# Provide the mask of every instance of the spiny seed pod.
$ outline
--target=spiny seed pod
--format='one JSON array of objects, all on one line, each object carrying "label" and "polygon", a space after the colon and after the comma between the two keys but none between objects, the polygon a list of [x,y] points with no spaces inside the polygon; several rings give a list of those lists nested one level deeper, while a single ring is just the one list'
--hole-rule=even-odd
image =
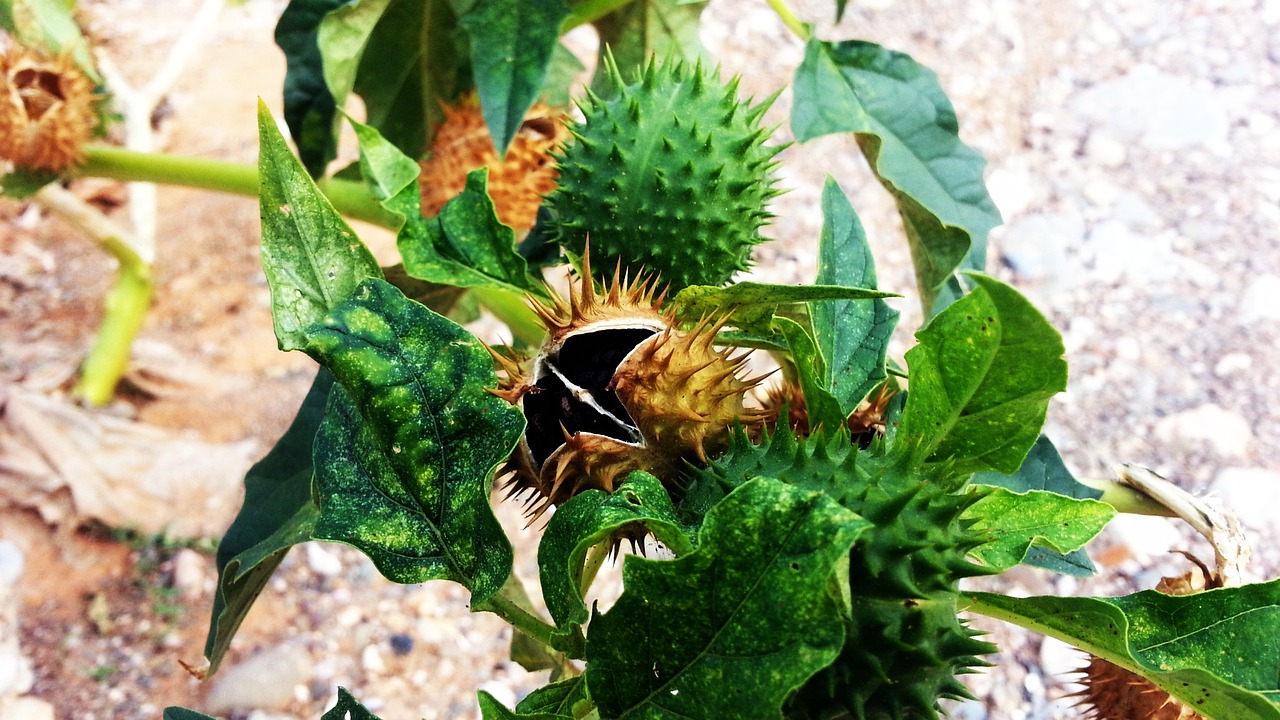
[{"label": "spiny seed pod", "polygon": [[702,462],[725,447],[734,422],[755,422],[758,413],[744,409],[743,396],[763,378],[744,380],[738,376],[747,354],[733,356],[713,345],[719,324],[706,319],[688,331],[677,328],[673,318],[659,309],[661,303],[650,281],[625,281],[618,272],[602,295],[594,289],[588,255],[583,255],[583,271],[567,302],[558,299],[554,305],[533,304],[550,333],[527,378],[514,360],[499,358],[507,378],[496,394],[522,404],[528,424],[525,437],[510,462],[512,495],[527,493],[534,516],[584,490],[594,488],[611,492],[631,471],[644,470],[660,478],[671,491],[678,488],[677,476],[686,461]]},{"label": "spiny seed pod", "polygon": [[53,58],[41,56],[14,44],[0,58],[0,159],[11,161],[16,167],[58,172],[77,164],[83,158],[83,148],[97,124],[95,85],[66,54]]},{"label": "spiny seed pod", "polygon": [[725,85],[703,67],[670,61],[647,66],[637,84],[625,85],[614,65],[609,66],[618,92],[608,100],[590,94],[581,107],[585,120],[572,129],[575,139],[558,158],[560,177],[557,189],[547,197],[552,232],[563,248],[581,255],[588,239],[598,260],[617,263],[633,275],[646,267],[676,292],[690,285],[721,285],[749,265],[753,246],[763,241],[758,229],[772,217],[765,205],[776,194],[770,174],[778,148],[763,145],[770,132],[758,124],[770,101],[751,107],[737,100],[737,79]]},{"label": "spiny seed pod", "polygon": [[522,234],[533,227],[543,196],[556,188],[556,173],[551,151],[569,138],[564,111],[539,103],[530,109],[503,157],[499,157],[483,118],[477,96],[473,93],[465,96],[455,105],[443,106],[444,120],[435,132],[429,155],[421,164],[424,182],[420,183],[423,215],[430,216],[437,214],[446,202],[462,191],[468,173],[481,167],[489,167],[488,190],[500,220]]}]

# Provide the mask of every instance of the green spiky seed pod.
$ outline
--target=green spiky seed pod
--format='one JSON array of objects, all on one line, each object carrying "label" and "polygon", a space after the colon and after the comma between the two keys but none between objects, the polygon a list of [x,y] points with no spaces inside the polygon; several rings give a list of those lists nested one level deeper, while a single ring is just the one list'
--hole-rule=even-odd
[{"label": "green spiky seed pod", "polygon": [[755,476],[778,477],[808,489],[826,492],[873,524],[860,537],[850,554],[849,581],[852,609],[844,648],[836,661],[804,684],[790,704],[788,718],[827,718],[846,713],[860,720],[936,719],[938,699],[968,696],[956,676],[984,664],[979,657],[996,649],[980,640],[958,619],[958,579],[988,573],[967,559],[967,553],[984,540],[960,517],[964,511],[984,494],[947,492],[937,478],[924,477],[885,457],[881,446],[859,453],[847,433],[798,439],[784,423],[756,446],[742,432],[736,433],[726,453],[697,475],[692,485],[715,483],[727,490]]},{"label": "green spiky seed pod", "polygon": [[655,274],[675,292],[690,285],[721,285],[749,266],[753,246],[763,241],[758,229],[772,217],[765,205],[777,192],[770,174],[778,148],[763,145],[771,132],[759,123],[771,100],[751,107],[737,99],[737,80],[722,84],[717,73],[676,61],[648,64],[638,82],[625,86],[615,66],[609,65],[617,91],[608,101],[592,94],[581,105],[585,120],[571,129],[575,137],[558,158],[559,185],[547,198],[553,235],[565,250],[581,255],[588,241],[599,268],[612,268],[618,260],[633,277],[641,271]]}]

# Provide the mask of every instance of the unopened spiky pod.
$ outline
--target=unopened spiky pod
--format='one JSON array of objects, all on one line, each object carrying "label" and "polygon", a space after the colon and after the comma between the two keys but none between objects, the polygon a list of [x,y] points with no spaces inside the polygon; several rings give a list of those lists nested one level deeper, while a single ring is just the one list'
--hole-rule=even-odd
[{"label": "unopened spiky pod", "polygon": [[850,555],[849,582],[852,606],[846,642],[838,659],[800,688],[788,718],[836,717],[844,713],[860,719],[937,718],[936,702],[942,697],[963,697],[967,693],[955,676],[983,663],[978,657],[995,649],[978,639],[957,618],[957,579],[988,572],[967,560],[966,554],[983,540],[959,517],[982,493],[949,493],[933,479],[906,471],[874,450],[861,454],[845,431],[799,439],[784,423],[757,445],[751,443],[744,432],[734,434],[728,453],[711,463],[698,479],[734,486],[756,476],[780,477],[798,486],[826,492],[874,524],[863,532]]},{"label": "unopened spiky pod", "polygon": [[41,56],[16,45],[12,45],[0,58],[0,159],[11,161],[17,167],[58,172],[77,164],[83,157],[84,147],[97,124],[95,85],[67,55],[51,58]]},{"label": "unopened spiky pod", "polygon": [[713,346],[718,324],[705,321],[689,331],[676,328],[673,317],[662,312],[651,283],[639,280],[628,282],[618,272],[604,293],[597,293],[590,276],[590,258],[584,254],[582,276],[571,288],[568,302],[558,300],[551,306],[536,303],[534,309],[548,327],[549,337],[526,378],[513,362],[501,360],[508,378],[497,394],[523,405],[528,425],[525,437],[510,463],[513,494],[527,492],[535,515],[589,488],[611,491],[631,472],[642,469],[660,478],[669,489],[677,490],[679,472],[686,461],[702,461],[724,448],[732,423],[756,417],[743,406],[743,395],[760,380],[744,380],[737,376],[745,361]]},{"label": "unopened spiky pod", "polygon": [[674,292],[693,284],[721,285],[749,265],[753,246],[763,241],[758,229],[772,217],[765,205],[776,194],[770,174],[778,148],[763,145],[770,132],[759,125],[768,102],[752,107],[737,101],[737,80],[726,85],[704,67],[672,61],[647,66],[638,82],[626,86],[615,67],[609,66],[618,92],[608,100],[592,95],[581,105],[585,122],[572,128],[575,138],[559,158],[558,188],[546,198],[552,219],[550,227],[562,247],[581,255],[589,236],[595,257],[610,266],[619,261],[630,272],[655,272]]}]

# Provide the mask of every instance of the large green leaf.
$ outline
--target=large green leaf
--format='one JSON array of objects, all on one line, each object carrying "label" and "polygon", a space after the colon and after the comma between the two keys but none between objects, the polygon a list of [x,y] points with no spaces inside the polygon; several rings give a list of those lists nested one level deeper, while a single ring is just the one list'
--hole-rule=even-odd
[{"label": "large green leaf", "polygon": [[492,472],[518,442],[524,423],[519,411],[485,390],[497,384],[493,363],[483,345],[459,326],[410,300],[383,280],[370,280],[360,285],[353,297],[310,331],[306,351],[332,371],[348,392],[335,392],[316,440],[316,482],[320,512],[314,537],[348,543],[363,550],[389,579],[404,583],[446,578],[463,584],[472,590],[473,606],[499,590],[510,572],[512,551],[490,508],[487,497]]},{"label": "large green leaf", "polygon": [[209,662],[208,675],[216,672],[238,627],[292,545],[309,540],[318,514],[311,497],[312,473],[312,447],[333,382],[333,375],[322,369],[318,374],[291,425],[268,454],[251,468],[245,478],[245,498],[241,509],[219,544],[216,559],[218,581],[204,653]]},{"label": "large green leaf", "polygon": [[605,541],[625,527],[633,529],[641,525],[678,556],[689,553],[693,546],[681,529],[669,494],[657,477],[638,471],[629,476],[613,493],[591,490],[578,494],[556,509],[539,544],[538,555],[543,596],[550,614],[562,631],[569,632],[589,619],[588,609],[583,601],[579,583],[587,552],[592,546]]},{"label": "large green leaf", "polygon": [[970,554],[987,567],[1002,571],[1022,562],[1033,545],[1050,548],[1063,554],[1078,550],[1099,533],[1116,513],[1113,507],[1095,500],[1070,498],[1055,493],[1037,490],[1015,493],[1003,488],[996,488],[965,511],[963,518],[974,522],[974,530],[982,534],[987,542],[973,549]]},{"label": "large green leaf", "polygon": [[325,82],[322,56],[317,40],[317,32],[324,18],[331,12],[348,4],[352,0],[291,0],[281,15],[275,30],[275,41],[285,55],[286,69],[283,91],[285,120],[297,145],[303,165],[313,177],[321,175],[327,165],[336,155],[336,139],[334,134],[335,100]]},{"label": "large green leaf", "polygon": [[953,273],[959,268],[984,269],[987,232],[1002,221],[982,181],[983,158],[960,141],[955,112],[933,73],[905,55],[861,40],[833,43],[809,40],[804,60],[795,73],[791,125],[796,136],[801,142],[829,133],[845,132],[854,133],[875,174],[896,199],[910,240],[923,309],[930,315],[940,309],[939,297],[954,297],[959,288]]},{"label": "large green leaf", "polygon": [[350,295],[358,283],[365,279],[381,277],[381,270],[372,255],[322,193],[287,146],[265,104],[260,102],[258,112],[260,144],[260,211],[262,222],[262,261],[271,292],[273,318],[277,340],[282,351],[304,348],[308,328]]},{"label": "large green leaf", "polygon": [[780,317],[773,322],[786,339],[804,397],[809,426],[816,429],[820,427],[830,433],[844,428],[848,416],[835,396],[829,391],[827,363],[814,339],[805,327],[788,318]]},{"label": "large green leaf", "polygon": [[561,24],[571,11],[563,0],[477,0],[468,13],[459,18],[459,24],[469,33],[473,71],[484,118],[499,154],[503,153],[521,125],[526,112],[537,98],[543,86],[560,33]]},{"label": "large green leaf", "polygon": [[1170,596],[1152,590],[1118,598],[1014,597],[985,593],[966,593],[967,610],[1007,621],[1059,639],[1149,679],[1204,716],[1221,720],[1280,720],[1280,653],[1276,653],[1276,640],[1280,635],[1280,579],[1266,583],[1219,589],[1183,596]]},{"label": "large green leaf", "polygon": [[[813,303],[811,314],[817,344],[826,361],[824,385],[839,404],[846,417],[854,411],[870,390],[887,378],[886,359],[889,341],[900,314],[879,298],[868,303],[841,300]],[[824,220],[819,246],[817,285],[875,289],[877,284],[874,262],[861,223],[846,197],[834,180],[828,177],[823,189],[821,203]]]},{"label": "large green leaf", "polygon": [[637,73],[653,58],[677,58],[689,61],[696,61],[705,55],[699,35],[700,16],[708,2],[684,0],[635,0],[594,21],[599,37],[600,56],[592,83],[592,90],[606,96],[612,92],[612,82],[607,71],[606,52],[629,81],[632,73]]},{"label": "large green leaf", "polygon": [[586,683],[603,717],[677,718],[781,717],[781,703],[805,680],[837,657],[844,640],[845,606],[831,589],[837,567],[867,523],[822,493],[809,492],[760,477],[733,491],[707,514],[696,552],[674,560],[661,562],[628,556],[623,569],[625,592],[608,612],[593,619],[588,634]]},{"label": "large green leaf", "polygon": [[[976,473],[972,478],[972,482],[1003,487],[1015,492],[1023,492],[1029,490],[1043,490],[1078,499],[1099,499],[1103,492],[1078,482],[1066,467],[1060,455],[1047,436],[1041,435],[1017,471],[1011,475],[990,471]],[[1025,564],[1075,576],[1090,576],[1097,570],[1083,548],[1064,554],[1042,547],[1032,546],[1023,560]]]},{"label": "large green leaf", "polygon": [[671,301],[672,308],[682,317],[698,319],[703,316],[729,316],[731,324],[744,330],[766,334],[770,333],[770,323],[780,306],[809,302],[848,300],[867,300],[899,296],[894,293],[888,293],[869,288],[834,285],[779,285],[745,281],[724,287],[692,285],[682,289]]},{"label": "large green leaf", "polygon": [[1066,387],[1067,371],[1061,337],[1046,320],[1018,291],[992,278],[974,274],[975,289],[934,318],[916,334],[919,343],[905,355],[910,369],[910,395],[895,438],[895,447],[910,453],[914,462],[947,462],[954,475],[990,470],[1015,473],[1040,434],[1050,398]]}]

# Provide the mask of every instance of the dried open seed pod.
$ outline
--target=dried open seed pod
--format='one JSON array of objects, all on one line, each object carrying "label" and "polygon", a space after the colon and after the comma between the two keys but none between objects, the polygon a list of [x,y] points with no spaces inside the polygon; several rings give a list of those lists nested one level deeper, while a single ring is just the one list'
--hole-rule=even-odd
[{"label": "dried open seed pod", "polygon": [[549,338],[533,362],[528,376],[511,360],[501,360],[508,378],[498,394],[523,405],[528,425],[525,437],[510,463],[512,494],[527,493],[535,515],[590,487],[611,492],[630,472],[643,469],[659,477],[671,489],[676,489],[678,472],[685,461],[701,462],[727,446],[730,429],[736,421],[755,422],[760,412],[745,409],[743,395],[761,379],[744,380],[738,376],[746,359],[713,346],[719,324],[705,320],[689,331],[676,328],[673,318],[661,311],[652,284],[639,280],[629,282],[616,275],[604,293],[597,293],[592,283],[588,258],[584,256],[582,275],[571,288],[569,302],[533,306],[549,330]]},{"label": "dried open seed pod", "polygon": [[40,56],[17,45],[12,46],[0,58],[0,159],[11,161],[17,167],[58,172],[78,163],[83,156],[83,148],[97,124],[95,86],[67,55],[51,58]]}]

